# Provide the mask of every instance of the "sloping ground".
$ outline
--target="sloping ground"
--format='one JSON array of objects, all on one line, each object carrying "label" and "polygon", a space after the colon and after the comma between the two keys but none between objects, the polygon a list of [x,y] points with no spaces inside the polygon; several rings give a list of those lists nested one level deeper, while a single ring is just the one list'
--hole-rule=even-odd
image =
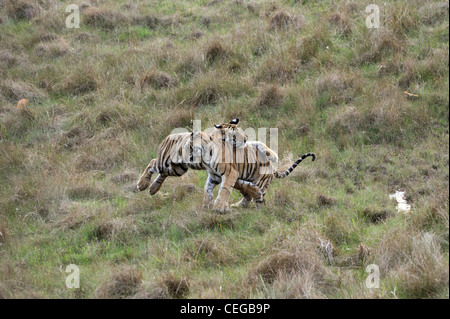
[{"label": "sloping ground", "polygon": [[[449,217],[448,213],[449,135],[448,2],[420,1],[387,1],[381,9],[381,29],[367,29],[365,8],[370,1],[345,2],[313,1],[140,1],[90,1],[0,1],[0,297],[133,298],[449,298]],[[243,128],[279,128],[279,155],[286,165],[305,151],[317,154],[316,162],[305,161],[285,180],[274,181],[268,191],[266,207],[242,209],[223,215],[201,210],[202,190],[207,174],[193,171],[180,178],[169,178],[157,196],[134,192],[137,177],[156,153],[157,146],[173,128],[191,128],[191,119],[201,119],[203,128],[238,117]],[[82,21],[78,30],[65,28],[65,5],[79,3]],[[80,267],[81,289],[66,289],[64,271],[69,263]],[[366,288],[366,266],[376,264],[380,271],[380,289]],[[389,194],[404,190],[411,212],[399,213]],[[19,100],[26,98],[29,104],[16,106]],[[233,192],[233,201],[239,200],[239,194]]]}]

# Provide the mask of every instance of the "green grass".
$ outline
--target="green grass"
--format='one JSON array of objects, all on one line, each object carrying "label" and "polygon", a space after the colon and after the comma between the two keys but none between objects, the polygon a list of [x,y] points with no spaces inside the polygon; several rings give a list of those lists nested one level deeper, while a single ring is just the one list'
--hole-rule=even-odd
[{"label": "green grass", "polygon": [[[328,1],[169,1],[142,3],[138,9],[130,8],[125,0],[105,2],[81,13],[81,29],[64,28],[64,6],[43,5],[36,11],[36,1],[9,1],[0,8],[0,236],[0,294],[10,298],[44,297],[52,298],[448,298],[449,225],[448,220],[448,108],[448,8],[427,0],[410,3],[392,0],[387,2],[385,23],[380,30],[368,30],[364,23],[364,6],[361,2],[332,4]],[[280,160],[313,151],[317,156],[316,162],[305,161],[286,179],[273,181],[267,193],[265,207],[234,210],[224,216],[202,209],[203,189],[207,173],[192,171],[180,178],[168,178],[157,196],[134,192],[137,179],[166,135],[178,127],[191,128],[191,111],[196,119],[202,119],[202,129],[238,117],[243,128],[278,128]],[[65,287],[65,266],[73,263],[80,267],[82,289],[70,290]],[[405,191],[413,210],[408,214],[397,213],[396,205],[388,196],[399,188]],[[365,289],[366,266],[373,263],[381,267],[380,289]],[[148,74],[164,76],[172,85],[156,82],[140,86]],[[268,28],[275,11],[286,17],[280,28]],[[19,19],[15,14],[23,3],[30,5],[30,16]],[[16,109],[17,101],[23,98],[30,100],[25,110]],[[298,29],[289,21],[301,17],[305,23]],[[352,30],[344,34],[336,19]],[[233,192],[231,202],[240,200],[240,194]],[[403,91],[420,95],[410,100]],[[179,293],[173,287],[184,286]]]}]

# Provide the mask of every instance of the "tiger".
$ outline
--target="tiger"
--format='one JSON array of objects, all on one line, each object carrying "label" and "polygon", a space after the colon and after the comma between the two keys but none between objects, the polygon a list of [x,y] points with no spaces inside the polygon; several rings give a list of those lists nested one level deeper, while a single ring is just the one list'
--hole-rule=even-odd
[{"label": "tiger", "polygon": [[[149,192],[152,196],[159,191],[165,179],[169,176],[181,176],[187,172],[189,168],[196,170],[208,170],[208,181],[205,187],[205,194],[210,187],[208,183],[212,183],[216,185],[222,182],[222,178],[226,173],[232,171],[226,167],[231,166],[231,162],[209,168],[210,161],[205,160],[206,156],[198,158],[206,148],[210,149],[210,156],[219,151],[221,145],[230,145],[232,149],[242,147],[246,144],[247,137],[240,128],[236,127],[240,119],[234,119],[227,124],[216,125],[212,133],[208,134],[203,132],[181,133],[172,134],[166,137],[158,147],[157,158],[151,160],[137,182],[137,190],[142,191],[149,187]],[[262,195],[258,188],[249,182],[242,180],[235,180],[231,185],[245,196],[249,196],[253,198],[258,198]],[[205,195],[204,203],[204,207],[209,207],[212,199],[212,192]],[[223,212],[227,207],[227,203],[219,207],[214,207],[215,209]],[[153,173],[158,173],[158,176],[150,186],[151,178]],[[198,143],[200,148],[196,147]],[[194,148],[197,156],[194,154]]]},{"label": "tiger", "polygon": [[253,142],[248,142],[244,150],[244,154],[259,154],[259,158],[256,162],[252,161],[244,163],[239,175],[239,178],[252,183],[258,187],[260,191],[259,196],[257,197],[241,192],[243,197],[239,202],[230,206],[233,207],[246,208],[252,200],[255,200],[256,206],[258,207],[265,203],[265,196],[268,187],[274,178],[280,178],[278,179],[286,178],[306,157],[312,157],[312,161],[315,161],[316,157],[314,153],[306,153],[298,158],[289,168],[283,171],[277,171],[273,165],[279,160],[277,154],[263,143],[258,141],[251,141]]},{"label": "tiger", "polygon": [[[278,155],[261,141],[246,141],[246,143],[233,149],[229,144],[225,143],[221,149],[223,155],[232,154],[232,165],[223,165],[223,161],[213,158],[204,165],[212,172],[208,174],[208,179],[205,185],[205,189],[204,206],[209,206],[211,201],[214,188],[219,184],[221,184],[219,195],[214,202],[213,208],[221,212],[231,210],[226,201],[230,198],[231,192],[231,187],[233,180],[250,182],[259,188],[258,196],[241,191],[243,199],[230,207],[247,207],[252,200],[255,200],[257,207],[264,203],[266,191],[268,187],[274,178],[285,178],[306,158],[311,156],[313,162],[317,157],[312,153],[306,153],[299,158],[286,171],[277,171],[273,163],[278,163]],[[215,125],[216,129],[221,131],[221,135],[225,136],[230,134],[227,130],[235,130],[235,124],[228,123],[228,124]],[[228,172],[227,177],[228,181],[224,181],[219,178]],[[207,150],[203,145],[197,151],[199,152]]]},{"label": "tiger", "polygon": [[[239,120],[236,119],[226,124],[216,125],[211,135],[201,132],[185,133],[181,136],[172,137],[165,140],[177,142],[178,147],[175,156],[166,156],[172,151],[173,145],[167,148],[163,140],[158,153],[158,158],[151,161],[142,175],[138,183],[138,189],[142,190],[147,187],[152,173],[159,172],[160,174],[150,187],[150,194],[156,193],[167,176],[180,176],[186,172],[188,168],[197,169],[207,169],[208,177],[204,190],[204,207],[210,207],[213,191],[217,185],[221,184],[218,196],[214,202],[213,209],[220,212],[230,211],[228,203],[233,187],[239,190],[243,196],[242,200],[231,207],[247,207],[253,198],[258,206],[265,202],[265,193],[273,178],[286,178],[307,156],[312,156],[313,162],[316,156],[312,153],[307,153],[298,159],[290,168],[283,172],[276,171],[272,164],[278,161],[278,155],[263,143],[257,141],[247,142],[247,138],[237,126]],[[181,156],[183,150],[190,155],[190,160],[178,161],[176,155]],[[194,163],[193,158],[194,153],[201,158],[201,162]]]}]

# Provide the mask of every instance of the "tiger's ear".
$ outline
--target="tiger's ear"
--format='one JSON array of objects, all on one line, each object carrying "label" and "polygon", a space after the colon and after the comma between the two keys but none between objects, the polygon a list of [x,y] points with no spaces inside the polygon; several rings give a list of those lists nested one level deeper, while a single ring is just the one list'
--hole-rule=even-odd
[{"label": "tiger's ear", "polygon": [[215,128],[220,129],[222,128],[222,125],[215,125],[214,124]]},{"label": "tiger's ear", "polygon": [[230,124],[237,125],[239,123],[239,119],[237,118],[235,119],[233,119],[233,120],[228,123]]}]

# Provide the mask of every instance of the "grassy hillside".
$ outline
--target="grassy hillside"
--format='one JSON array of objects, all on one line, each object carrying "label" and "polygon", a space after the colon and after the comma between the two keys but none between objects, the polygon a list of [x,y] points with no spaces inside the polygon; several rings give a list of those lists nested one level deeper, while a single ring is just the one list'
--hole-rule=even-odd
[{"label": "grassy hillside", "polygon": [[[15,298],[449,298],[449,267],[449,30],[448,1],[380,1],[381,29],[367,29],[365,7],[374,1],[235,1],[205,0],[183,1],[113,1],[2,0],[0,10],[0,297]],[[204,128],[238,117],[243,128],[277,127],[279,131],[279,154],[285,166],[305,152],[315,152],[317,161],[306,160],[287,179],[274,181],[266,194],[267,204],[261,208],[236,209],[224,216],[200,209],[206,173],[191,171],[181,178],[168,178],[159,194],[135,193],[136,178],[156,154],[158,144],[176,127],[190,128],[192,119],[200,119]],[[81,21],[79,30],[65,28],[65,7],[72,3],[80,4]],[[66,289],[64,269],[69,263],[80,266],[81,289]],[[376,264],[381,271],[380,289],[366,289],[366,265]],[[390,194],[401,189],[413,210],[399,214]],[[26,97],[28,105],[17,108],[19,100]],[[237,192],[232,192],[233,203],[241,198]]]}]

